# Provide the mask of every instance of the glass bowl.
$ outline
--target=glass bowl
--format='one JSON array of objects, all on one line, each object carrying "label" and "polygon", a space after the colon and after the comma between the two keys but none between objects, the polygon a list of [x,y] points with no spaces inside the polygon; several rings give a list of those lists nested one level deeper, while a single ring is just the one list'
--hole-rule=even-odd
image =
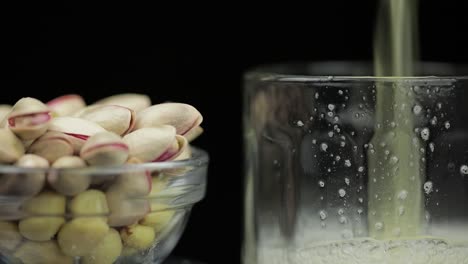
[{"label": "glass bowl", "polygon": [[[49,264],[84,263],[161,263],[170,253],[178,241],[188,220],[193,205],[202,199],[205,194],[207,168],[209,161],[208,154],[203,150],[192,147],[192,158],[184,160],[106,167],[89,167],[77,169],[52,169],[24,168],[2,165],[0,167],[0,263],[45,263]],[[73,195],[64,195],[64,189],[70,179],[76,184],[87,181],[91,183],[86,190]]]}]

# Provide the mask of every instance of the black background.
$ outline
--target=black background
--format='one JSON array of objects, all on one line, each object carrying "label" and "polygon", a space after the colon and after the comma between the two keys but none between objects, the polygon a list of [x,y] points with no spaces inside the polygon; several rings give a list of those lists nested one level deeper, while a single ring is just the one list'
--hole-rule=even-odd
[{"label": "black background", "polygon": [[[242,238],[242,151],[241,102],[242,74],[251,67],[259,64],[300,60],[314,61],[327,60],[372,60],[372,37],[376,8],[375,1],[329,1],[310,1],[308,6],[291,2],[279,3],[268,2],[257,7],[252,4],[221,2],[189,4],[178,2],[172,7],[158,5],[141,5],[134,3],[84,6],[57,4],[9,7],[2,10],[13,17],[5,19],[1,36],[4,70],[1,78],[2,102],[11,104],[21,97],[30,96],[45,100],[67,93],[80,93],[89,103],[102,97],[123,92],[136,92],[149,94],[155,103],[168,100],[189,103],[198,108],[204,116],[205,134],[193,143],[207,150],[211,156],[207,195],[203,202],[196,204],[187,229],[173,254],[213,263],[239,263]],[[468,33],[468,9],[464,1],[420,1],[421,59],[426,60],[466,63],[468,59],[468,44],[465,37]]]}]

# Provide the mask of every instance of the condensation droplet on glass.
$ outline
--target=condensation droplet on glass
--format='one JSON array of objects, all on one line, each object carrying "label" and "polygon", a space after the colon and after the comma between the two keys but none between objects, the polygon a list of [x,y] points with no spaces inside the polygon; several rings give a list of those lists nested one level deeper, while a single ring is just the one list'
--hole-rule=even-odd
[{"label": "condensation droplet on glass", "polygon": [[419,115],[421,113],[422,109],[423,108],[419,105],[415,105],[413,108],[413,112],[415,115]]},{"label": "condensation droplet on glass", "polygon": [[296,123],[297,126],[299,127],[303,127],[304,125],[304,123],[300,120],[299,119]]},{"label": "condensation droplet on glass", "polygon": [[428,221],[429,222],[431,218],[431,217],[430,213],[426,211],[425,216],[426,221]]},{"label": "condensation droplet on glass", "polygon": [[340,216],[339,218],[339,222],[342,224],[346,224],[347,222],[347,218],[344,216]]},{"label": "condensation droplet on glass", "polygon": [[433,185],[432,181],[429,181],[425,182],[423,187],[426,194],[430,194],[433,190]]},{"label": "condensation droplet on glass", "polygon": [[364,167],[362,166],[361,165],[358,169],[359,172],[363,172],[364,171]]},{"label": "condensation droplet on glass", "polygon": [[340,197],[344,197],[346,195],[346,191],[343,189],[339,189],[339,191],[338,192]]},{"label": "condensation droplet on glass", "polygon": [[396,127],[396,123],[392,121],[390,124],[391,129],[392,128],[395,128]]},{"label": "condensation droplet on glass", "polygon": [[389,155],[390,153],[390,151],[388,150],[386,150],[384,151],[385,155]]},{"label": "condensation droplet on glass", "polygon": [[353,146],[353,151],[356,152],[357,150],[357,146]]},{"label": "condensation droplet on glass", "polygon": [[332,111],[335,109],[335,105],[333,104],[328,104],[328,108],[331,112]]},{"label": "condensation droplet on glass", "polygon": [[399,160],[398,157],[394,156],[393,155],[390,159],[390,164],[394,165],[398,163]]},{"label": "condensation droplet on glass", "polygon": [[320,119],[321,117],[322,119],[326,116],[325,115],[324,113],[320,113],[319,117],[320,115]]},{"label": "condensation droplet on glass", "polygon": [[327,217],[327,212],[323,210],[321,210],[320,209],[319,214],[321,220],[325,220]]},{"label": "condensation droplet on glass", "polygon": [[324,200],[324,197],[322,196],[320,196],[320,200]]},{"label": "condensation droplet on glass", "polygon": [[361,208],[357,210],[357,212],[360,216],[363,212],[363,208],[362,210]]},{"label": "condensation droplet on glass", "polygon": [[355,134],[354,130],[353,132],[352,130],[350,133],[351,136],[354,136]]},{"label": "condensation droplet on glass", "polygon": [[326,223],[325,222],[321,222],[321,227],[324,228],[326,227]]},{"label": "condensation droplet on glass", "polygon": [[315,94],[315,99],[318,99],[319,97],[319,93],[317,91]]},{"label": "condensation droplet on glass", "polygon": [[331,172],[331,168],[328,168],[327,171],[330,172]]},{"label": "condensation droplet on glass", "polygon": [[444,124],[445,128],[448,129],[449,129],[451,125],[449,121],[446,121]]},{"label": "condensation droplet on glass", "polygon": [[341,141],[340,144],[341,147],[345,147],[346,144],[345,141]]},{"label": "condensation droplet on glass", "polygon": [[437,125],[437,117],[435,116],[430,120],[432,121],[430,121],[433,126]]},{"label": "condensation droplet on glass", "polygon": [[383,223],[381,222],[377,222],[375,225],[375,229],[379,231],[383,229]]},{"label": "condensation droplet on glass", "polygon": [[319,186],[323,188],[325,186],[325,182],[323,180],[319,180],[318,183]]},{"label": "condensation droplet on glass", "polygon": [[315,144],[316,144],[317,140],[316,139],[312,139],[312,143]]},{"label": "condensation droplet on glass", "polygon": [[364,199],[361,197],[358,198],[359,203],[363,203]]},{"label": "condensation droplet on glass", "polygon": [[334,113],[332,112],[327,112],[327,114],[329,117],[333,117],[334,115]]},{"label": "condensation droplet on glass", "polygon": [[394,228],[392,232],[394,236],[399,237],[401,234],[401,229],[399,228]]},{"label": "condensation droplet on glass", "polygon": [[359,104],[359,109],[363,109],[364,107],[364,105],[363,104]]},{"label": "condensation droplet on glass", "polygon": [[430,133],[429,129],[427,128],[423,128],[420,133],[421,137],[424,141],[427,141],[429,139]]},{"label": "condensation droplet on glass", "polygon": [[425,153],[425,148],[421,147],[420,150],[421,153]]},{"label": "condensation droplet on glass", "polygon": [[339,122],[339,117],[337,116],[334,117],[334,122]]},{"label": "condensation droplet on glass", "polygon": [[321,150],[325,152],[327,151],[328,147],[329,146],[325,143],[321,143]]},{"label": "condensation droplet on glass", "polygon": [[435,148],[435,145],[432,141],[430,144],[429,142],[429,147],[431,152],[434,152]]},{"label": "condensation droplet on glass", "polygon": [[345,183],[346,185],[350,185],[350,179],[346,177],[345,179]]},{"label": "condensation droplet on glass", "polygon": [[398,209],[399,216],[403,216],[403,215],[405,212],[405,207],[404,206],[400,206]]},{"label": "condensation droplet on glass", "polygon": [[351,167],[351,161],[349,159],[345,160],[345,163],[344,163],[346,167]]},{"label": "condensation droplet on glass", "polygon": [[279,163],[278,160],[274,159],[276,160],[273,160],[273,164],[276,165]]},{"label": "condensation droplet on glass", "polygon": [[397,197],[399,198],[397,199],[404,200],[406,199],[408,195],[408,191],[407,190],[403,190],[399,192]]},{"label": "condensation droplet on glass", "polygon": [[341,208],[339,209],[338,210],[338,215],[343,215],[344,214],[344,210]]},{"label": "condensation droplet on glass", "polygon": [[345,96],[345,100],[348,100],[350,98],[347,96]]},{"label": "condensation droplet on glass", "polygon": [[336,161],[339,161],[341,158],[338,154],[335,158]]},{"label": "condensation droplet on glass", "polygon": [[329,137],[333,137],[334,133],[333,131],[329,131],[328,134]]},{"label": "condensation droplet on glass", "polygon": [[340,89],[339,91],[338,89],[338,94],[341,95],[343,95],[343,91]]},{"label": "condensation droplet on glass", "polygon": [[468,175],[468,166],[466,165],[462,165],[460,168],[460,173],[464,175]]},{"label": "condensation droplet on glass", "polygon": [[440,102],[437,103],[437,108],[440,109],[442,108],[442,103]]}]

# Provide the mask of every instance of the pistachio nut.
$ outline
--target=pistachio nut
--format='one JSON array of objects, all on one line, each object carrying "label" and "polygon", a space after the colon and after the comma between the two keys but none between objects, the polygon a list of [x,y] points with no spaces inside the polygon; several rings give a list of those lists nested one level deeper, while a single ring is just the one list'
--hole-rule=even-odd
[{"label": "pistachio nut", "polygon": [[116,189],[111,189],[106,192],[106,197],[110,212],[108,219],[108,224],[112,227],[116,227],[125,226],[133,224],[137,222],[145,216],[150,211],[150,207],[149,203],[146,198],[128,198],[125,194],[121,193]]},{"label": "pistachio nut", "polygon": [[75,114],[74,116],[77,117],[94,122],[101,126],[108,131],[113,132],[119,135],[124,135],[128,133],[133,129],[135,122],[135,113],[132,109],[117,105],[94,105],[83,109]]},{"label": "pistachio nut", "polygon": [[21,244],[14,254],[15,257],[22,261],[22,263],[29,264],[73,264],[74,262],[73,258],[63,254],[55,241],[37,242],[31,241],[27,241]]},{"label": "pistachio nut", "polygon": [[58,233],[57,238],[58,243],[63,253],[68,256],[87,256],[99,245],[103,238],[107,235],[109,228],[105,221],[102,217],[78,217],[64,224]]},{"label": "pistachio nut", "polygon": [[106,195],[102,192],[98,190],[91,189],[83,192],[74,197],[70,202],[69,207],[71,213],[76,216],[104,216],[108,214],[109,210],[106,199]]},{"label": "pistachio nut", "polygon": [[10,105],[4,104],[0,104],[0,120],[4,120],[10,112],[12,108],[12,106]]},{"label": "pistachio nut", "polygon": [[52,120],[49,127],[49,131],[61,132],[68,136],[69,141],[71,142],[74,148],[75,153],[79,153],[85,141],[91,136],[99,132],[105,131],[105,129],[95,123],[81,118],[73,117],[57,117]]},{"label": "pistachio nut", "polygon": [[7,128],[0,128],[0,163],[13,163],[17,161],[25,152],[24,146],[20,140]]},{"label": "pistachio nut", "polygon": [[13,222],[7,221],[0,221],[0,252],[9,251],[13,251],[20,243],[22,239],[21,235],[18,230],[17,224]]},{"label": "pistachio nut", "polygon": [[28,148],[28,152],[42,157],[46,159],[51,163],[53,163],[60,158],[66,156],[72,155],[74,151],[70,137],[62,133],[53,131],[48,131],[48,132],[33,142]]},{"label": "pistachio nut", "polygon": [[176,132],[174,127],[167,125],[163,125],[155,127],[138,129],[124,136],[123,140],[128,145],[130,157],[134,157],[144,162],[151,162],[169,160],[176,158],[183,150],[186,145],[187,141],[182,138],[184,137],[176,137]]},{"label": "pistachio nut", "polygon": [[94,105],[101,105],[99,104],[108,105],[117,105],[129,108],[137,112],[143,110],[151,105],[151,99],[147,95],[135,93],[125,93],[123,94],[119,94],[107,97],[100,100],[94,103]]},{"label": "pistachio nut", "polygon": [[129,153],[129,149],[120,136],[111,132],[103,131],[90,136],[86,142],[83,146],[80,152],[81,158],[91,165],[101,165],[105,166],[116,165],[123,165],[128,158]]},{"label": "pistachio nut", "polygon": [[19,222],[19,231],[27,239],[35,241],[48,241],[54,236],[65,222],[64,216],[66,199],[64,195],[49,191],[44,191],[26,202],[23,206],[23,211],[28,214],[28,217],[23,219]]},{"label": "pistachio nut", "polygon": [[50,111],[47,106],[37,99],[26,97],[19,100],[12,108],[10,112],[7,116],[8,127],[12,130],[11,131],[23,140],[30,140],[38,138],[46,132],[51,121]]},{"label": "pistachio nut", "polygon": [[[151,191],[152,187],[152,178],[150,172],[143,169],[139,168],[137,169],[129,169],[128,172],[122,174],[117,177],[113,183],[108,189],[108,192],[115,192],[120,194],[126,197],[133,198],[144,197],[148,195]],[[143,162],[135,158],[130,158],[127,162],[127,164],[139,164]]]},{"label": "pistachio nut", "polygon": [[[125,255],[133,254],[139,251],[144,250],[150,247],[153,243],[155,239],[155,234],[154,229],[150,227],[137,224],[133,224],[135,225],[127,226],[121,229],[120,234],[123,244],[124,248],[123,250]],[[127,253],[124,252],[127,251]]]},{"label": "pistachio nut", "polygon": [[[23,172],[15,174],[4,174],[0,176],[0,194],[12,195],[19,196],[33,196],[41,191],[45,183],[45,171],[38,170],[37,172]],[[27,168],[48,168],[49,166],[48,161],[41,157],[33,154],[27,154],[18,159],[18,160],[15,164],[15,166]]]},{"label": "pistachio nut", "polygon": [[77,171],[71,170],[69,169],[74,168],[81,168],[86,167],[86,162],[79,157],[75,156],[64,156],[59,158],[53,163],[51,167],[64,170],[51,171],[47,177],[49,185],[53,188],[58,192],[65,195],[69,196],[73,196],[85,191],[89,187],[91,179],[89,174],[85,173],[81,173]]},{"label": "pistachio nut", "polygon": [[108,232],[95,248],[90,252],[90,254],[82,258],[82,264],[113,264],[117,260],[121,253],[122,249],[122,243],[119,232],[116,229],[110,228]]},{"label": "pistachio nut", "polygon": [[84,100],[80,95],[74,94],[69,94],[67,95],[60,96],[46,103],[49,108],[55,116],[69,116],[83,108],[87,106]]},{"label": "pistachio nut", "polygon": [[175,210],[171,210],[168,206],[164,204],[152,203],[151,206],[152,212],[148,214],[141,220],[138,222],[142,225],[152,227],[157,235],[161,234],[170,223],[173,218],[176,211]]},{"label": "pistachio nut", "polygon": [[157,104],[147,108],[137,113],[137,116],[135,124],[135,129],[138,129],[148,127],[153,127],[163,125],[170,125],[176,128],[176,132],[178,135],[195,134],[191,131],[198,127],[203,122],[203,118],[199,111],[191,105],[180,103],[163,103],[161,104]]}]

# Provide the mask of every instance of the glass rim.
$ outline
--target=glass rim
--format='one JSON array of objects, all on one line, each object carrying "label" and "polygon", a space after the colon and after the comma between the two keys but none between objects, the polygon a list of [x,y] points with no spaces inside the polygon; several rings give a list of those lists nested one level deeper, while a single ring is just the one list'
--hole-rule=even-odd
[{"label": "glass rim", "polygon": [[338,66],[341,68],[352,69],[350,68],[372,69],[372,63],[364,61],[315,61],[308,62],[300,61],[298,62],[290,62],[263,64],[253,67],[244,72],[244,80],[253,80],[263,82],[288,82],[297,83],[318,82],[322,83],[366,81],[387,82],[421,82],[440,83],[453,82],[459,80],[468,80],[468,65],[446,62],[421,61],[416,65],[419,67],[423,66],[431,68],[450,69],[463,69],[465,73],[460,75],[456,74],[450,75],[419,74],[414,76],[375,76],[368,74],[359,75],[341,74],[308,74],[288,73],[280,69],[287,67],[302,67],[305,69],[312,67],[325,67]]},{"label": "glass rim", "polygon": [[44,173],[65,173],[67,172],[79,174],[105,175],[123,173],[141,170],[160,171],[190,167],[199,167],[206,166],[209,162],[209,157],[208,152],[198,147],[190,146],[192,151],[192,157],[188,159],[182,160],[161,161],[155,162],[150,162],[138,164],[127,164],[115,166],[90,166],[79,168],[42,168],[22,167],[11,165],[0,165],[0,174],[22,174],[43,172]]}]

